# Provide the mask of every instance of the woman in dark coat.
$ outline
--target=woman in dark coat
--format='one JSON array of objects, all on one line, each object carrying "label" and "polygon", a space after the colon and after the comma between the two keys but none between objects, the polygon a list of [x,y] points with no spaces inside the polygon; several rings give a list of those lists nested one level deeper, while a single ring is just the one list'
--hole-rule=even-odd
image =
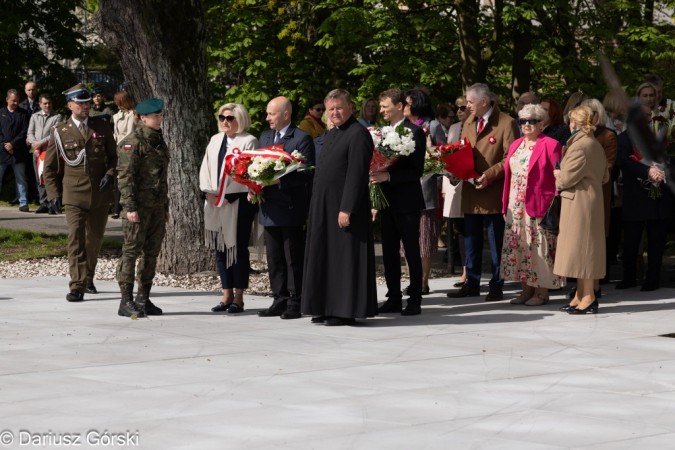
[{"label": "woman in dark coat", "polygon": [[354,324],[356,318],[374,317],[377,313],[377,302],[374,249],[368,186],[368,173],[373,151],[373,143],[369,132],[350,115],[350,100],[348,92],[341,90],[333,90],[326,97],[327,115],[336,126],[326,133],[320,158],[315,170],[313,190],[309,214],[303,280],[302,313],[314,316],[312,323],[324,323],[329,326]]}]

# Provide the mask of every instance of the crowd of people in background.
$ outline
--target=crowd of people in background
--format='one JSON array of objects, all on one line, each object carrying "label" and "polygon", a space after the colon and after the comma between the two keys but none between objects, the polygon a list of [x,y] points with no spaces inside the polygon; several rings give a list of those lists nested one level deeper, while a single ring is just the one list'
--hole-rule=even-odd
[{"label": "crowd of people in background", "polygon": [[[306,113],[296,127],[290,100],[280,96],[267,105],[266,120],[270,129],[257,138],[247,132],[252,120],[244,104],[226,103],[218,109],[219,132],[210,139],[200,170],[200,190],[204,192],[206,246],[215,252],[224,297],[212,310],[234,314],[244,311],[244,291],[248,288],[250,265],[248,248],[251,237],[264,237],[273,301],[259,316],[295,319],[310,313],[312,322],[346,326],[358,319],[386,313],[421,314],[423,296],[430,294],[429,279],[434,255],[445,246],[441,231],[447,224],[447,246],[444,257],[452,272],[462,267],[456,290],[447,294],[450,298],[480,297],[484,235],[489,241],[491,267],[486,301],[503,301],[503,282],[520,282],[520,293],[509,301],[513,305],[540,306],[548,304],[550,293],[576,279],[569,304],[560,309],[570,314],[598,313],[601,284],[609,282],[609,266],[617,262],[618,250],[623,236],[623,276],[616,289],[635,288],[646,274],[641,291],[659,289],[661,266],[673,204],[664,166],[668,161],[652,161],[637,149],[624,129],[624,111],[618,98],[611,92],[600,101],[576,90],[565,101],[529,92],[519,96],[514,116],[500,109],[499,97],[484,84],[475,84],[453,102],[433,105],[429,90],[422,85],[410,90],[389,89],[356,105],[347,92],[339,89],[305,104]],[[50,141],[50,131],[65,119],[53,112],[51,95],[38,93],[34,81],[25,85],[26,100],[14,89],[7,91],[7,106],[0,110],[0,180],[11,165],[16,178],[16,201],[21,211],[28,212],[30,201],[38,207],[35,213],[57,213],[37,169]],[[226,157],[236,150],[254,149],[278,144],[289,153],[298,150],[314,170],[292,173],[263,188],[264,203],[251,205],[253,192],[228,177],[222,184],[221,171]],[[422,178],[426,148],[466,140],[473,146],[475,169],[480,177],[466,182],[450,174]],[[401,124],[409,129],[415,142],[415,152],[396,161],[389,169],[374,173],[367,171],[374,147],[367,128]],[[113,110],[100,89],[93,89],[89,116],[107,120],[118,145],[134,132],[139,117],[127,91],[115,93]],[[649,123],[660,116],[664,108],[662,79],[652,74],[634,93]],[[387,302],[377,307],[374,285],[373,224],[379,219],[387,291]],[[542,225],[542,220],[557,194],[561,204],[559,233]],[[390,205],[380,211],[371,208],[367,190],[368,182],[380,185]],[[128,206],[116,187],[112,217],[127,220]],[[401,288],[401,256],[408,266],[409,286]],[[123,316],[144,312],[127,301]],[[91,273],[86,282],[86,292],[96,293]],[[648,262],[645,274],[643,252],[647,245]],[[148,115],[162,112],[145,106]],[[226,194],[219,204],[218,190]],[[146,275],[143,286],[153,283]]]}]

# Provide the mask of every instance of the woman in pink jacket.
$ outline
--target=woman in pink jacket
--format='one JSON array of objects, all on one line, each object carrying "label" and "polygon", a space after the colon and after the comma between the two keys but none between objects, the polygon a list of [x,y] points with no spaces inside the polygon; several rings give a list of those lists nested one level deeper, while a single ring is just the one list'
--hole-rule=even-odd
[{"label": "woman in pink jacket", "polygon": [[537,306],[549,303],[548,289],[558,289],[565,284],[565,279],[553,274],[556,245],[556,236],[540,226],[541,220],[548,208],[555,194],[555,180],[553,173],[556,163],[562,159],[562,149],[559,142],[544,135],[541,131],[546,118],[546,112],[540,105],[529,105],[525,106],[518,114],[523,137],[513,142],[509,149],[505,164],[505,181],[502,201],[505,218],[505,230],[501,261],[501,276],[506,281],[521,281],[522,293],[510,303]]}]

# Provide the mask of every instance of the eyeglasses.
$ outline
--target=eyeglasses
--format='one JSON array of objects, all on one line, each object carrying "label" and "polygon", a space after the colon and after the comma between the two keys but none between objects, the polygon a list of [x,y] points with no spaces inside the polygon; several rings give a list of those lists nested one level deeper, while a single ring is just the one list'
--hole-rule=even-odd
[{"label": "eyeglasses", "polygon": [[458,110],[462,112],[464,112],[466,110],[467,106],[465,105],[461,106],[458,106]]},{"label": "eyeglasses", "polygon": [[325,108],[311,108],[314,110],[318,112],[324,112],[325,110]]},{"label": "eyeglasses", "polygon": [[235,116],[229,115],[230,116],[218,115],[218,119],[220,122],[224,122],[226,121],[229,123],[233,122],[235,120]]},{"label": "eyeglasses", "polygon": [[527,123],[531,125],[534,125],[542,121],[538,119],[528,119],[520,118],[518,121],[521,126],[526,124]]}]

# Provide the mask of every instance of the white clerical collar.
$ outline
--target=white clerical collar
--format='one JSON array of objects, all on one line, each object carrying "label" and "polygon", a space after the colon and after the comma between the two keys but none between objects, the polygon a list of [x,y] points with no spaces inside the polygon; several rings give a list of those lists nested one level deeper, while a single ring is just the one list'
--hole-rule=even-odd
[{"label": "white clerical collar", "polygon": [[280,140],[283,139],[283,138],[287,132],[289,127],[290,127],[291,123],[289,122],[285,127],[280,130],[279,131],[279,138]]},{"label": "white clerical collar", "polygon": [[[79,128],[80,126],[80,121],[79,121],[72,116],[71,115],[71,119],[76,126],[77,127]],[[89,117],[85,118],[83,122],[85,127],[85,129],[88,125],[88,118]]]}]

